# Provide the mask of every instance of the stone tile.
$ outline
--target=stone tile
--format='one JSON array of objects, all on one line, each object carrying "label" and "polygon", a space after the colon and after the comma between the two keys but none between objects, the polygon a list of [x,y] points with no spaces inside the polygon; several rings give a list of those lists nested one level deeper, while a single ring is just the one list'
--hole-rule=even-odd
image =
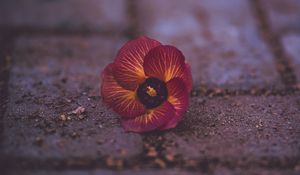
[{"label": "stone tile", "polygon": [[[142,139],[140,135],[132,133],[125,133],[119,124],[118,117],[113,113],[104,107],[99,96],[100,74],[106,64],[112,61],[115,54],[115,50],[121,41],[118,37],[50,37],[22,37],[17,39],[12,57],[12,66],[10,74],[8,104],[7,111],[3,118],[3,125],[4,129],[3,136],[2,152],[8,157],[18,157],[36,160],[59,159],[64,159],[80,157],[87,157],[90,159],[95,159],[99,157],[108,156],[119,158],[127,158],[138,155],[142,150]],[[84,107],[85,111],[82,115],[70,114],[80,106]]]},{"label": "stone tile", "polygon": [[261,4],[267,15],[271,28],[276,34],[281,35],[288,32],[300,31],[300,1],[296,0],[287,0],[283,1],[279,0],[275,0],[271,1],[267,0],[261,0]]},{"label": "stone tile", "polygon": [[[148,136],[124,132],[120,125],[116,115],[103,106],[99,97],[99,73],[107,63],[111,62],[119,45],[124,42],[116,37],[44,37],[25,37],[17,38],[12,59],[12,68],[10,73],[8,107],[3,119],[3,141],[1,147],[2,152],[6,157],[23,158],[36,161],[42,160],[45,165],[50,158],[55,160],[73,158],[93,160],[102,159],[106,156],[126,159],[130,162],[139,160],[136,166],[148,167],[147,160],[143,160],[145,142],[149,141]],[[180,158],[180,162],[175,163],[176,167],[186,168],[184,164],[190,160],[200,161],[200,169],[218,174],[240,174],[240,172],[246,172],[250,174],[261,172],[268,174],[283,172],[292,175],[298,168],[300,154],[299,149],[300,118],[298,117],[300,100],[299,94],[294,96],[275,96],[265,97],[245,96],[221,98],[192,97],[190,107],[183,120],[175,129],[158,134],[165,140],[158,140],[154,137],[154,142],[162,145],[156,149],[165,148],[159,155],[163,157],[167,150],[175,155],[175,159]],[[86,110],[81,117],[69,113],[79,106],[83,106]],[[275,166],[283,169],[279,171],[267,171],[264,167],[273,168]],[[227,168],[234,167],[237,169],[233,172]],[[247,170],[250,166],[255,166],[254,170]],[[149,175],[155,173],[150,171]],[[83,174],[87,172],[77,172]],[[62,113],[66,118],[62,117]]]},{"label": "stone tile", "polygon": [[72,29],[81,28],[93,30],[94,29],[107,31],[116,30],[121,30],[126,29],[128,23],[126,6],[125,1],[117,0],[91,0],[87,1],[77,0],[52,1],[44,0],[28,0],[24,1],[12,0],[0,2],[0,25],[4,25],[22,27],[55,28],[63,28]]},{"label": "stone tile", "polygon": [[267,88],[280,87],[282,85],[274,64],[273,58],[268,48],[260,36],[256,26],[256,22],[251,11],[250,5],[248,1],[232,0],[225,0],[216,2],[207,0],[192,0],[182,1],[178,0],[174,1],[161,1],[157,0],[151,1],[143,0],[139,2],[138,15],[141,33],[157,39],[161,41],[165,44],[175,45],[182,50],[186,58],[191,65],[194,81],[196,85],[205,84],[211,87],[222,87],[234,89],[248,89],[252,87]]},{"label": "stone tile", "polygon": [[[138,171],[126,170],[122,171],[102,170],[95,170],[91,171],[87,170],[59,171],[22,171],[22,175],[92,175],[90,174],[101,175],[202,175],[211,174],[213,173],[198,172],[188,171],[184,171],[177,169],[173,169],[169,170],[142,170]],[[288,170],[278,170],[280,171],[272,170],[257,169],[245,170],[236,170],[224,169],[220,169],[215,171],[214,170],[213,174],[220,175],[231,175],[248,174],[275,175],[285,175],[283,174],[292,175],[296,175],[297,172],[293,172]],[[14,171],[16,172],[11,172],[10,175],[19,175],[20,171]]]},{"label": "stone tile", "polygon": [[[181,170],[176,169],[174,170],[142,170],[138,171],[126,170],[122,171],[104,170],[84,171],[76,170],[78,171],[61,171],[63,172],[53,171],[49,172],[44,171],[40,171],[32,172],[33,171],[28,172],[28,175],[53,175],[88,175],[92,174],[107,175],[202,175],[202,173],[196,172],[181,171]],[[12,172],[12,175],[14,174],[16,175],[21,172],[16,171],[18,172]],[[27,175],[26,173],[23,175]]]},{"label": "stone tile", "polygon": [[257,97],[245,96],[231,97],[227,99],[222,98],[204,99],[198,97],[192,98],[190,108],[182,122],[178,127],[171,132],[166,133],[164,137],[166,138],[165,144],[166,150],[186,160],[190,159],[210,162],[217,162],[222,165],[222,163],[228,166],[248,167],[252,165],[268,167],[276,166],[277,167],[291,168],[296,165],[300,165],[300,152],[299,148],[300,144],[299,140],[300,136],[300,120],[299,116],[300,108],[300,95],[295,96],[283,96]]},{"label": "stone tile", "polygon": [[[287,34],[282,37],[281,40],[283,44],[283,46],[288,57],[289,58],[294,71],[295,71],[297,78],[297,80],[300,84],[300,57],[299,59],[300,53],[300,35],[298,34]],[[300,89],[300,86],[299,87]]]}]

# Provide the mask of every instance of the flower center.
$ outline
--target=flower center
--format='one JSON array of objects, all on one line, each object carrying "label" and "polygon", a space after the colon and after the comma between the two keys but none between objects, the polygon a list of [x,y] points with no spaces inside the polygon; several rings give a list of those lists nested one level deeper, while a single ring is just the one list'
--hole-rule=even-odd
[{"label": "flower center", "polygon": [[150,86],[147,86],[147,94],[151,96],[152,97],[156,96],[157,94],[156,90]]},{"label": "flower center", "polygon": [[140,101],[145,107],[149,109],[154,108],[160,105],[166,100],[168,96],[168,92],[166,86],[166,84],[162,81],[156,78],[152,78],[152,77],[147,79],[141,84],[140,84],[137,90],[137,95]]}]

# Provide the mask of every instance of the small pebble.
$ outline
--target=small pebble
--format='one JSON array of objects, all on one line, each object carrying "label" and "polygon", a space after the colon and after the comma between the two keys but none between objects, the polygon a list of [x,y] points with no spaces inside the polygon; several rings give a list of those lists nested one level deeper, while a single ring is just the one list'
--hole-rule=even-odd
[{"label": "small pebble", "polygon": [[85,112],[85,108],[81,106],[78,107],[74,110],[69,113],[71,114],[79,115]]},{"label": "small pebble", "polygon": [[174,155],[171,153],[169,153],[165,155],[166,160],[168,160],[170,162],[174,161]]},{"label": "small pebble", "polygon": [[197,101],[197,103],[202,104],[204,104],[205,103],[205,99],[201,98],[198,98]]},{"label": "small pebble", "polygon": [[155,164],[156,164],[161,168],[166,168],[166,163],[162,160],[158,158],[156,160],[155,158],[155,162],[154,160]]},{"label": "small pebble", "polygon": [[43,143],[43,139],[39,137],[37,137],[36,136],[35,141],[34,143],[39,146],[41,146]]},{"label": "small pebble", "polygon": [[80,115],[77,117],[81,120],[85,118],[84,115]]},{"label": "small pebble", "polygon": [[126,156],[127,154],[127,150],[123,149],[121,149],[120,152],[121,156]]},{"label": "small pebble", "polygon": [[147,157],[157,157],[158,154],[154,147],[150,147],[148,153],[147,152]]},{"label": "small pebble", "polygon": [[105,141],[100,139],[95,142],[98,144],[103,144],[104,142]]},{"label": "small pebble", "polygon": [[110,167],[114,166],[114,160],[110,157],[106,158],[106,162],[105,160],[107,166]]},{"label": "small pebble", "polygon": [[115,161],[115,166],[116,164],[117,169],[122,169],[124,164],[123,160],[119,159]]},{"label": "small pebble", "polygon": [[61,116],[60,114],[60,118],[62,121],[66,121],[67,119],[67,118],[63,113]]},{"label": "small pebble", "polygon": [[193,168],[197,167],[197,162],[193,160],[187,160],[185,164],[186,167],[189,168]]},{"label": "small pebble", "polygon": [[75,132],[74,131],[71,135],[72,138],[75,138],[79,136],[79,134]]}]

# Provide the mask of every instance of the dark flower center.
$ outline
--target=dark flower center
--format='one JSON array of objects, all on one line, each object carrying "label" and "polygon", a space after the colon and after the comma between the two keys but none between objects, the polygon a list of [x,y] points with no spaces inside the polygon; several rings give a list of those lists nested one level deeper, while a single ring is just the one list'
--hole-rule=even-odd
[{"label": "dark flower center", "polygon": [[137,95],[139,99],[144,106],[149,109],[154,108],[160,105],[166,100],[168,96],[168,92],[166,86],[166,84],[162,81],[156,78],[151,78],[153,77],[146,79],[143,83],[139,85],[137,92]]}]

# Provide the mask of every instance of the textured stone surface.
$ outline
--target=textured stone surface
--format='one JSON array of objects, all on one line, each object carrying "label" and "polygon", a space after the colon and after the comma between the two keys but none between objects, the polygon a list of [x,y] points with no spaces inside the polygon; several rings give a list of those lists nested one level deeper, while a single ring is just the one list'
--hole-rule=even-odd
[{"label": "textured stone surface", "polygon": [[[204,175],[208,173],[193,172],[189,171],[182,171],[178,169],[173,169],[175,170],[163,170],[157,171],[159,170],[131,171],[126,170],[124,171],[111,171],[107,170],[81,171],[80,170],[74,171],[43,171],[29,172],[23,171],[22,174],[25,175],[92,175],[96,174],[103,175]],[[297,174],[291,171],[282,171],[257,169],[247,170],[248,171],[240,170],[234,170],[234,171],[227,169],[218,169],[220,170],[216,170],[215,174],[225,175],[229,175],[250,174],[271,175],[283,175],[281,174],[297,175]],[[20,171],[16,171],[16,172],[11,173],[11,175],[19,175]]]},{"label": "textured stone surface", "polygon": [[119,0],[91,0],[87,1],[77,0],[50,1],[46,0],[28,0],[24,1],[12,0],[4,1],[0,1],[0,10],[1,12],[0,25],[4,26],[6,25],[19,27],[56,28],[62,28],[73,29],[75,28],[103,30],[105,31],[113,29],[119,30],[126,29],[128,24],[127,19],[126,2]]},{"label": "textured stone surface", "polygon": [[183,158],[194,158],[198,159],[215,158],[220,161],[224,158],[235,161],[255,162],[259,163],[265,159],[270,159],[287,161],[295,159],[299,159],[300,153],[299,149],[300,128],[299,124],[300,120],[299,115],[300,110],[299,106],[300,100],[300,96],[295,97],[291,96],[283,97],[279,96],[263,97],[252,97],[243,96],[239,97],[233,97],[228,99],[216,98],[204,101],[194,97],[191,101],[191,106],[184,120],[174,132],[170,132],[165,135],[166,139],[176,146],[174,148]]},{"label": "textured stone surface", "polygon": [[[114,49],[119,40],[113,38],[99,37],[86,38],[84,37],[37,37],[33,38],[23,37],[16,41],[15,51],[12,57],[14,63],[11,70],[11,77],[9,83],[9,99],[7,112],[3,119],[4,121],[4,133],[3,150],[4,154],[18,157],[49,158],[82,157],[87,157],[94,158],[98,156],[109,155],[115,157],[132,156],[140,153],[142,148],[141,136],[136,134],[126,134],[120,127],[116,116],[105,109],[99,99],[99,85],[100,73],[105,65],[111,61],[114,54]],[[81,116],[74,114],[69,114],[79,106],[85,107],[85,111]]]},{"label": "textured stone surface", "polygon": [[[299,58],[300,52],[300,35],[298,34],[287,34],[289,35],[284,35],[281,40],[283,40],[282,41],[285,51],[289,57],[290,59],[291,64],[293,67],[295,71],[297,78],[297,79],[300,84],[300,56]],[[299,87],[300,89],[300,86]]]},{"label": "textured stone surface", "polygon": [[176,46],[182,50],[192,67],[193,75],[196,85],[203,84],[213,87],[218,86],[239,89],[241,88],[248,89],[252,87],[278,87],[281,85],[280,80],[275,68],[272,56],[266,45],[260,37],[248,1],[233,0],[216,2],[207,0],[197,1],[198,0],[178,1],[171,3],[168,1],[146,1],[140,1],[138,8],[139,16],[140,30],[144,33],[160,40],[165,44],[171,44]]},{"label": "textured stone surface", "polygon": [[[9,0],[0,2],[0,114],[0,174],[134,174],[223,174],[262,174],[271,175],[284,174],[293,175],[300,174],[300,93],[295,89],[282,89],[282,85],[288,86],[289,81],[279,81],[295,72],[300,83],[299,41],[299,2],[295,0],[279,1],[255,1],[253,4],[245,0],[225,0],[216,2],[207,0],[132,1],[104,0],[93,0],[89,1],[69,0],[64,1],[34,0],[22,1]],[[99,95],[100,73],[107,64],[113,61],[118,49],[131,37],[139,34],[144,34],[168,44],[174,45],[181,49],[191,64],[195,83],[193,88],[198,90],[200,84],[206,85],[210,88],[205,94],[192,91],[189,110],[184,114],[184,118],[174,130],[141,134],[124,132],[115,113],[105,108]],[[77,107],[84,107],[84,113],[74,114]],[[279,64],[286,68],[289,62],[292,69],[282,70]],[[263,34],[268,43],[263,40],[259,33]],[[277,35],[279,40],[271,38]],[[271,24],[270,31],[266,24]],[[229,91],[221,90],[228,87]],[[248,90],[253,87],[261,88]]]},{"label": "textured stone surface", "polygon": [[261,3],[265,10],[267,15],[272,29],[276,34],[281,35],[285,33],[299,31],[300,29],[300,1],[296,0],[287,0],[283,1],[279,0],[271,0],[273,1],[265,0],[261,0]]}]

